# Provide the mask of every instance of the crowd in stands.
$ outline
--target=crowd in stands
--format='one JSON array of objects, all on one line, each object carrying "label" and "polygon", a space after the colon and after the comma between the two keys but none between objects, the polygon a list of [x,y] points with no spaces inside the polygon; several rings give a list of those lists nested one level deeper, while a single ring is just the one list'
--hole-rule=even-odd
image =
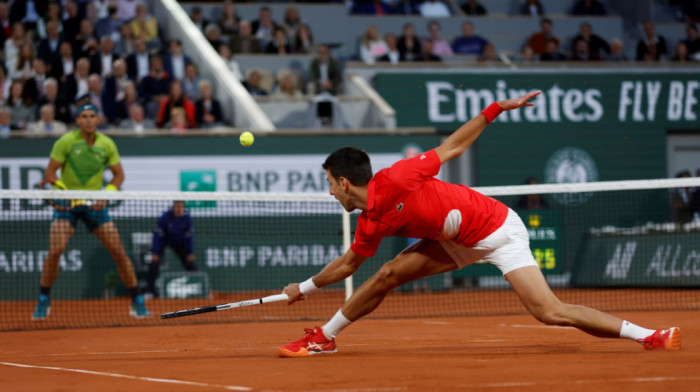
[{"label": "crowd in stands", "polygon": [[[213,96],[211,82],[200,78],[197,65],[183,51],[181,42],[176,39],[164,40],[159,33],[158,23],[143,0],[14,0],[0,3],[0,48],[4,52],[0,68],[0,136],[7,135],[9,130],[24,130],[31,134],[58,133],[72,126],[74,111],[78,102],[89,99],[98,107],[102,127],[141,131],[155,127],[181,132],[187,129],[226,125],[220,104]],[[317,41],[311,28],[295,6],[290,5],[278,20],[263,3],[255,20],[245,20],[238,15],[234,1],[224,0],[215,20],[208,20],[199,6],[191,7],[190,19],[253,96],[298,97],[323,93],[334,95],[342,93],[342,74],[340,62],[332,56],[330,47]],[[489,38],[480,35],[471,21],[466,18],[459,31],[443,32],[439,17],[455,15],[488,16],[488,2],[469,0],[445,3],[440,0],[354,0],[349,7],[349,13],[361,15],[425,15],[427,29],[420,32],[409,22],[399,31],[381,31],[379,21],[361,34],[357,58],[368,65],[413,62],[439,62],[453,56],[470,57],[483,62],[502,62],[503,55]],[[598,36],[589,23],[581,23],[579,34],[566,43],[554,34],[554,23],[539,0],[524,0],[519,14],[540,19],[540,30],[523,37],[522,53],[508,54],[511,61],[534,62],[570,61],[700,61],[700,42],[696,25],[689,23],[685,40],[670,42],[656,32],[652,22],[646,22],[633,59],[625,56],[620,38]],[[313,57],[305,78],[300,71],[283,70],[274,75],[264,69],[241,69],[235,57],[240,54],[305,54]],[[606,16],[606,9],[599,0],[572,0],[571,14],[579,16]],[[461,9],[451,9],[448,4],[459,4]]]}]

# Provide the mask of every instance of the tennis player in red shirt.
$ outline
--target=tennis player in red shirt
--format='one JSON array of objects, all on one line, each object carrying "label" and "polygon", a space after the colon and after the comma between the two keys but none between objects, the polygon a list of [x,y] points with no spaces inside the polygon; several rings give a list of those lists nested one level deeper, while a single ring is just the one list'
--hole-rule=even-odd
[{"label": "tennis player in red shirt", "polygon": [[446,183],[435,178],[442,164],[462,154],[501,112],[535,105],[527,101],[541,93],[536,91],[519,98],[495,102],[447,138],[439,147],[412,158],[402,160],[373,176],[368,155],[362,150],[351,147],[342,148],[330,154],[323,165],[330,185],[330,192],[347,211],[361,210],[353,244],[347,252],[324,267],[320,273],[301,283],[291,283],[283,289],[291,304],[321,288],[338,282],[353,274],[365,260],[375,254],[382,238],[389,236],[402,236],[422,239],[404,250],[359,287],[329,322],[323,326],[307,330],[302,339],[280,347],[277,354],[282,357],[303,357],[317,354],[337,352],[334,337],[352,322],[373,311],[392,289],[419,278],[461,268],[480,260],[490,262],[500,269],[523,303],[533,316],[547,325],[572,326],[597,337],[626,338],[642,343],[645,349],[681,349],[680,329],[674,327],[664,330],[649,330],[591,308],[561,302],[552,292],[531,253],[528,232],[517,214],[499,201],[483,195],[465,186]]}]

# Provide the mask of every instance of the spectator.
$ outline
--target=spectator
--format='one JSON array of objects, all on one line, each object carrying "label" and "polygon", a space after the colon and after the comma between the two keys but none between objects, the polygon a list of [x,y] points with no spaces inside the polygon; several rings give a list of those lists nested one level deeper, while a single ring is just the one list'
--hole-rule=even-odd
[{"label": "spectator", "polygon": [[279,97],[290,97],[299,98],[303,96],[302,92],[298,89],[295,76],[292,73],[286,72],[281,75],[277,85],[273,91],[273,95]]},{"label": "spectator", "polygon": [[559,46],[559,40],[552,32],[553,28],[553,24],[550,18],[544,18],[540,22],[541,31],[534,34],[529,38],[528,44],[533,50],[536,54],[541,55],[546,52],[547,48],[547,43],[550,41],[555,41]]},{"label": "spectator", "polygon": [[121,101],[124,97],[124,89],[127,83],[131,82],[127,74],[127,69],[126,62],[122,59],[116,59],[113,64],[113,73],[105,79],[105,90],[115,102]]},{"label": "spectator", "polygon": [[152,129],[156,129],[155,122],[151,119],[145,117],[143,107],[138,103],[134,102],[128,106],[128,118],[122,120],[118,126],[122,129],[132,131],[136,133],[142,133],[146,130]]},{"label": "spectator", "polygon": [[273,40],[269,42],[265,50],[265,53],[272,54],[285,55],[290,53],[290,45],[286,35],[286,31],[282,28],[277,28],[275,31]]},{"label": "spectator", "polygon": [[251,24],[253,35],[261,41],[261,45],[265,46],[272,40],[274,33],[278,26],[276,22],[272,19],[270,7],[264,6],[260,10],[258,19]]},{"label": "spectator", "polygon": [[658,61],[667,54],[667,48],[665,38],[655,33],[655,27],[651,21],[646,21],[643,26],[644,33],[644,37],[638,41],[636,52],[636,61]]},{"label": "spectator", "polygon": [[[427,40],[431,42],[432,46],[433,54],[439,57],[442,56],[451,56],[454,54],[451,47],[449,43],[441,37],[441,28],[440,24],[436,21],[431,21],[428,25],[429,38],[428,36]],[[423,54],[423,61],[425,61],[425,57]]]},{"label": "spectator", "polygon": [[99,44],[94,35],[94,28],[91,22],[86,19],[81,20],[80,30],[72,42],[73,44],[73,52],[76,57],[88,57],[98,51]]},{"label": "spectator", "polygon": [[479,57],[479,62],[494,62],[501,61],[493,43],[488,42],[485,46],[483,51]]},{"label": "spectator", "polygon": [[392,14],[401,15],[420,15],[420,11],[418,7],[418,0],[399,0],[395,2],[395,3],[392,9]]},{"label": "spectator", "polygon": [[426,17],[450,17],[451,15],[450,9],[443,3],[439,0],[425,0],[418,6],[421,16]]},{"label": "spectator", "polygon": [[0,105],[1,107],[4,103],[9,94],[10,84],[11,86],[11,80],[7,78],[3,67],[0,66]]},{"label": "spectator", "polygon": [[299,25],[295,38],[293,51],[296,53],[308,54],[315,53],[316,49],[313,36],[311,32],[310,28],[305,22]]},{"label": "spectator", "polygon": [[475,0],[469,0],[461,6],[462,11],[467,15],[474,16],[483,16],[487,15],[487,10],[479,3]]},{"label": "spectator", "polygon": [[163,69],[163,63],[161,57],[153,55],[150,59],[150,70],[148,75],[141,80],[139,87],[139,96],[143,99],[145,106],[147,117],[155,117],[159,112],[162,105],[168,98],[170,89],[171,79],[170,75]]},{"label": "spectator", "polygon": [[[691,188],[685,187],[671,189],[671,201],[672,205],[671,214],[671,221],[679,225],[691,222],[693,219],[694,212],[692,206],[692,192]],[[692,176],[689,171],[685,170],[676,174],[676,178],[688,178]]]},{"label": "spectator", "polygon": [[120,57],[124,58],[131,54],[135,51],[133,35],[130,25],[125,23],[120,26],[120,34],[119,38],[115,41],[114,52]]},{"label": "spectator", "polygon": [[539,0],[526,0],[525,4],[522,5],[520,14],[530,16],[537,17],[542,17],[545,13],[543,5],[541,4]]},{"label": "spectator", "polygon": [[43,60],[37,58],[33,60],[30,77],[24,80],[24,92],[27,98],[33,102],[36,102],[39,96],[45,94],[45,82],[48,77],[46,70],[46,66]]},{"label": "spectator", "polygon": [[[9,108],[5,107],[0,107],[0,139],[10,138],[11,131],[20,130],[17,126],[11,123],[11,112]],[[5,3],[0,3],[1,4]]]},{"label": "spectator", "polygon": [[158,29],[157,20],[153,16],[149,15],[147,7],[142,4],[136,5],[136,17],[129,23],[134,37],[142,38],[145,42],[148,48],[159,49],[161,46],[158,34]]},{"label": "spectator", "polygon": [[73,49],[71,43],[64,41],[59,45],[59,57],[55,59],[51,66],[51,69],[49,75],[61,83],[65,83],[67,77],[73,74],[75,67],[75,61],[73,55]]},{"label": "spectator", "polygon": [[610,44],[610,54],[607,58],[608,61],[628,61],[627,56],[623,52],[623,44],[621,40],[615,37]]},{"label": "spectator", "polygon": [[191,59],[183,54],[181,41],[177,39],[173,39],[169,41],[169,53],[163,56],[163,62],[164,70],[174,79],[182,80],[185,76],[185,71],[186,65],[192,63]]},{"label": "spectator", "polygon": [[38,121],[29,124],[27,131],[27,134],[34,135],[43,135],[47,134],[58,135],[65,133],[67,129],[66,124],[55,120],[54,115],[54,107],[50,104],[46,104],[40,107],[40,116]]},{"label": "spectator", "polygon": [[574,48],[572,54],[571,61],[598,61],[602,59],[597,53],[590,51],[588,44],[584,38],[579,38],[575,41]]},{"label": "spectator", "polygon": [[175,201],[170,209],[163,213],[159,219],[153,231],[152,249],[150,262],[148,272],[146,294],[152,298],[155,293],[155,283],[158,277],[161,263],[166,247],[171,247],[180,260],[186,271],[196,271],[194,248],[194,228],[189,214],[183,201]]},{"label": "spectator", "polygon": [[222,34],[230,40],[234,36],[238,33],[238,25],[241,19],[236,12],[236,7],[235,3],[231,0],[225,0],[223,4],[223,9],[221,14],[218,20],[218,25]]},{"label": "spectator", "polygon": [[108,7],[108,15],[98,20],[96,27],[96,35],[99,40],[104,36],[108,36],[115,42],[119,41],[122,23],[119,18],[117,5],[111,2]]},{"label": "spectator", "polygon": [[[698,36],[698,31],[697,27],[693,24],[689,24],[686,29],[687,36],[685,40],[682,41],[686,46],[690,55],[693,56],[700,53],[700,39]],[[696,60],[700,60],[700,58],[696,58]]]},{"label": "spectator", "polygon": [[7,64],[8,72],[8,77],[13,80],[17,80],[18,79],[23,81],[33,76],[32,68],[34,59],[34,53],[33,46],[30,41],[26,41],[20,48],[18,55],[12,59],[11,58]]},{"label": "spectator", "polygon": [[240,20],[239,25],[238,35],[231,40],[231,51],[236,54],[242,54],[261,53],[261,44],[257,37],[252,35],[252,27],[249,21],[245,20]]},{"label": "spectator", "polygon": [[377,59],[387,53],[388,47],[381,37],[379,30],[376,26],[370,24],[361,40],[360,53],[360,57],[365,64],[371,65],[375,63]]},{"label": "spectator", "polygon": [[433,41],[428,40],[424,42],[423,41],[421,55],[413,61],[428,62],[441,62],[442,58],[434,54]]},{"label": "spectator", "polygon": [[79,14],[78,6],[75,1],[69,1],[65,3],[65,12],[67,16],[63,21],[63,39],[68,42],[73,42],[80,31],[81,23],[83,19]]},{"label": "spectator", "polygon": [[217,48],[221,43],[224,43],[225,39],[222,39],[220,30],[217,24],[209,24],[205,29],[204,33],[205,37],[209,43],[213,48]]},{"label": "spectator", "polygon": [[[133,81],[129,80],[123,87],[123,97],[116,102],[115,113],[116,118],[119,122],[130,117],[130,108],[135,104],[139,104],[142,110],[144,110],[141,104],[142,102],[138,94],[137,88]],[[155,122],[153,122],[153,126],[150,128],[155,128]],[[150,117],[147,118],[150,120]]]},{"label": "spectator", "polygon": [[532,63],[537,61],[538,60],[535,55],[533,50],[532,49],[529,45],[525,45],[522,50],[520,54],[520,62],[525,63]]},{"label": "spectator", "polygon": [[556,40],[551,40],[546,43],[546,51],[540,55],[540,61],[566,61],[569,59],[559,51],[559,42]]},{"label": "spectator", "polygon": [[391,33],[386,33],[384,37],[384,41],[386,42],[388,49],[386,53],[377,60],[383,62],[388,62],[394,65],[402,61],[400,53],[397,46],[398,41],[395,35]]},{"label": "spectator", "polygon": [[88,93],[77,100],[78,102],[86,100],[90,101],[98,109],[97,113],[100,125],[102,128],[106,127],[108,123],[114,123],[116,119],[114,96],[113,98],[108,92],[103,89],[103,85],[102,78],[97,74],[90,74],[88,78]]},{"label": "spectator", "polygon": [[111,76],[113,72],[113,64],[119,57],[113,52],[114,44],[110,36],[105,35],[100,40],[100,49],[89,57],[90,63],[90,73],[98,74],[105,78]]},{"label": "spectator", "polygon": [[576,46],[576,42],[581,39],[587,43],[589,52],[599,58],[610,54],[610,46],[603,38],[593,33],[591,25],[584,21],[580,26],[580,34],[573,38],[572,50],[572,54],[577,50]]},{"label": "spectator", "polygon": [[181,82],[177,80],[172,80],[169,89],[169,94],[166,99],[162,100],[159,111],[157,124],[158,128],[162,128],[172,121],[170,117],[173,108],[181,108],[185,111],[188,124],[188,128],[196,128],[195,111],[195,105],[188,99],[184,95]]},{"label": "spectator", "polygon": [[150,64],[151,58],[149,54],[146,50],[146,42],[141,38],[134,38],[134,52],[126,57],[127,69],[129,77],[139,83],[150,73]]},{"label": "spectator", "polygon": [[381,0],[358,0],[353,3],[352,14],[363,15],[376,15],[380,16],[392,14],[392,10],[389,4],[385,3]]},{"label": "spectator", "polygon": [[330,55],[329,47],[325,45],[319,45],[317,57],[312,60],[309,71],[309,77],[314,87],[313,93],[318,94],[323,92],[327,92],[333,95],[339,94],[340,92],[342,77],[338,61]]},{"label": "spectator", "polygon": [[245,85],[249,93],[253,96],[266,96],[270,93],[261,86],[262,78],[261,74],[255,70],[251,72]]},{"label": "spectator", "polygon": [[414,24],[408,23],[403,26],[402,34],[398,40],[397,47],[402,58],[406,61],[413,61],[421,55],[421,42],[415,34],[415,29]]},{"label": "spectator", "polygon": [[42,59],[47,65],[52,65],[55,59],[59,57],[59,49],[60,45],[63,41],[60,37],[58,25],[57,21],[49,21],[46,26],[46,32],[47,36],[39,41],[37,45],[37,57]]},{"label": "spectator", "polygon": [[226,63],[233,74],[242,84],[245,80],[245,78],[238,63],[234,58],[233,54],[229,46],[225,44],[220,44],[218,51],[219,54]]},{"label": "spectator", "polygon": [[[526,195],[522,195],[518,200],[517,205],[519,209],[535,210],[539,210],[548,209],[549,207],[548,201],[539,194],[528,194]],[[524,184],[529,185],[534,185],[538,184],[538,180],[534,177],[529,177]]]},{"label": "spectator", "polygon": [[688,51],[686,44],[681,41],[679,41],[676,46],[674,54],[672,58],[672,61],[677,62],[687,62],[692,60]]},{"label": "spectator", "polygon": [[11,85],[8,98],[4,105],[11,109],[10,122],[20,129],[26,129],[30,122],[34,121],[34,109],[31,102],[24,93],[23,84],[22,80],[14,80]]},{"label": "spectator", "polygon": [[602,16],[606,15],[606,11],[603,5],[600,1],[596,0],[580,0],[573,6],[572,14],[578,16]]},{"label": "spectator", "polygon": [[48,1],[42,1],[14,0],[10,9],[10,20],[22,22],[27,30],[34,31],[36,30],[36,26],[41,16],[46,14],[48,5]]},{"label": "spectator", "polygon": [[192,21],[199,30],[203,33],[205,29],[209,24],[209,21],[204,17],[201,7],[196,6],[192,8],[190,17]]},{"label": "spectator", "polygon": [[141,0],[117,0],[118,10],[118,15],[120,20],[124,23],[128,22],[136,16],[136,7],[144,2]]},{"label": "spectator", "polygon": [[295,42],[297,37],[297,32],[299,28],[303,23],[298,10],[295,6],[291,6],[286,8],[284,17],[280,27],[284,29],[288,38],[290,42]]},{"label": "spectator", "polygon": [[169,122],[163,126],[168,129],[173,133],[184,135],[188,128],[187,118],[185,110],[181,107],[176,107],[170,110]]},{"label": "spectator", "polygon": [[[40,39],[44,39],[49,37],[48,30],[48,24],[51,22],[55,22],[57,26],[57,30],[59,33],[63,31],[61,16],[61,12],[60,5],[56,3],[52,2],[48,4],[47,13],[41,18],[39,20],[37,24],[37,35]],[[2,33],[0,31],[0,36]]]},{"label": "spectator", "polygon": [[481,36],[475,34],[475,30],[473,24],[467,21],[462,24],[461,29],[462,35],[454,40],[452,45],[452,49],[455,54],[480,54],[483,52],[485,45],[489,42]]},{"label": "spectator", "polygon": [[[44,94],[39,96],[36,101],[36,106],[39,108],[47,104],[52,106],[53,108],[54,117],[65,124],[70,124],[73,120],[73,116],[70,109],[68,101],[63,96],[59,94],[59,85],[56,79],[52,78],[47,78],[44,83]],[[37,112],[34,116],[39,117],[39,113]]]},{"label": "spectator", "polygon": [[195,120],[200,128],[209,128],[223,125],[223,118],[221,106],[218,100],[212,97],[212,84],[207,80],[201,80],[198,84],[200,98],[195,103]]},{"label": "spectator", "polygon": [[186,67],[185,76],[182,80],[183,94],[184,92],[185,97],[194,102],[195,101],[201,98],[199,85],[200,83],[200,78],[198,74],[198,70],[196,64],[192,63],[188,63]]},{"label": "spectator", "polygon": [[81,97],[85,96],[89,91],[88,81],[89,71],[89,60],[85,58],[80,58],[76,63],[75,68],[75,72],[67,76],[63,85],[62,89],[65,93],[66,98],[71,102],[76,102]]},{"label": "spectator", "polygon": [[7,69],[11,68],[10,66],[16,59],[19,53],[20,49],[24,43],[29,42],[26,38],[25,30],[23,24],[18,22],[12,25],[12,34],[9,39],[5,41],[4,49],[5,57],[5,65]]},{"label": "spectator", "polygon": [[5,43],[8,38],[12,35],[12,27],[9,16],[9,9],[7,3],[1,2],[0,5],[0,48],[4,48]]}]

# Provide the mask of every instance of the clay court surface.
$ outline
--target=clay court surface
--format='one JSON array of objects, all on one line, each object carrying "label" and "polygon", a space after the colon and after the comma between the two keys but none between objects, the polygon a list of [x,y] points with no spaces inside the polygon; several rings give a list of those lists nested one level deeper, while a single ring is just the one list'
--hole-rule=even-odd
[{"label": "clay court surface", "polygon": [[351,326],[338,337],[338,354],[296,359],[276,358],[277,346],[301,337],[304,327],[313,327],[309,322],[277,322],[72,329],[7,332],[0,333],[0,383],[2,391],[220,391],[307,391],[334,392],[479,390],[486,391],[700,391],[700,312],[681,312],[617,312],[617,316],[648,326],[680,326],[683,334],[683,349],[676,352],[649,352],[627,340],[593,338],[572,328],[549,327],[540,324],[529,316],[517,316],[363,320]]}]

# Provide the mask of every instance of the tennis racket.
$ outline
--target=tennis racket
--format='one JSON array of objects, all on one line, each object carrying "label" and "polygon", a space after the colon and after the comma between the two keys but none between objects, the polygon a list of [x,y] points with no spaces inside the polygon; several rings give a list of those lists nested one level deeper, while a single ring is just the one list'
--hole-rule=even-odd
[{"label": "tennis racket", "polygon": [[[78,199],[43,199],[47,204],[60,211],[69,211],[76,208],[86,206],[88,207],[93,205],[94,201],[90,200]],[[43,180],[38,184],[38,189],[43,190],[50,190],[54,189],[65,190],[67,189],[59,184],[58,185],[53,181],[47,180]]]},{"label": "tennis racket", "polygon": [[219,305],[196,308],[172,312],[161,314],[161,319],[165,319],[181,317],[230,309],[266,303],[284,301],[288,300],[288,296],[285,294],[278,294],[260,298],[237,302],[230,303]]}]

